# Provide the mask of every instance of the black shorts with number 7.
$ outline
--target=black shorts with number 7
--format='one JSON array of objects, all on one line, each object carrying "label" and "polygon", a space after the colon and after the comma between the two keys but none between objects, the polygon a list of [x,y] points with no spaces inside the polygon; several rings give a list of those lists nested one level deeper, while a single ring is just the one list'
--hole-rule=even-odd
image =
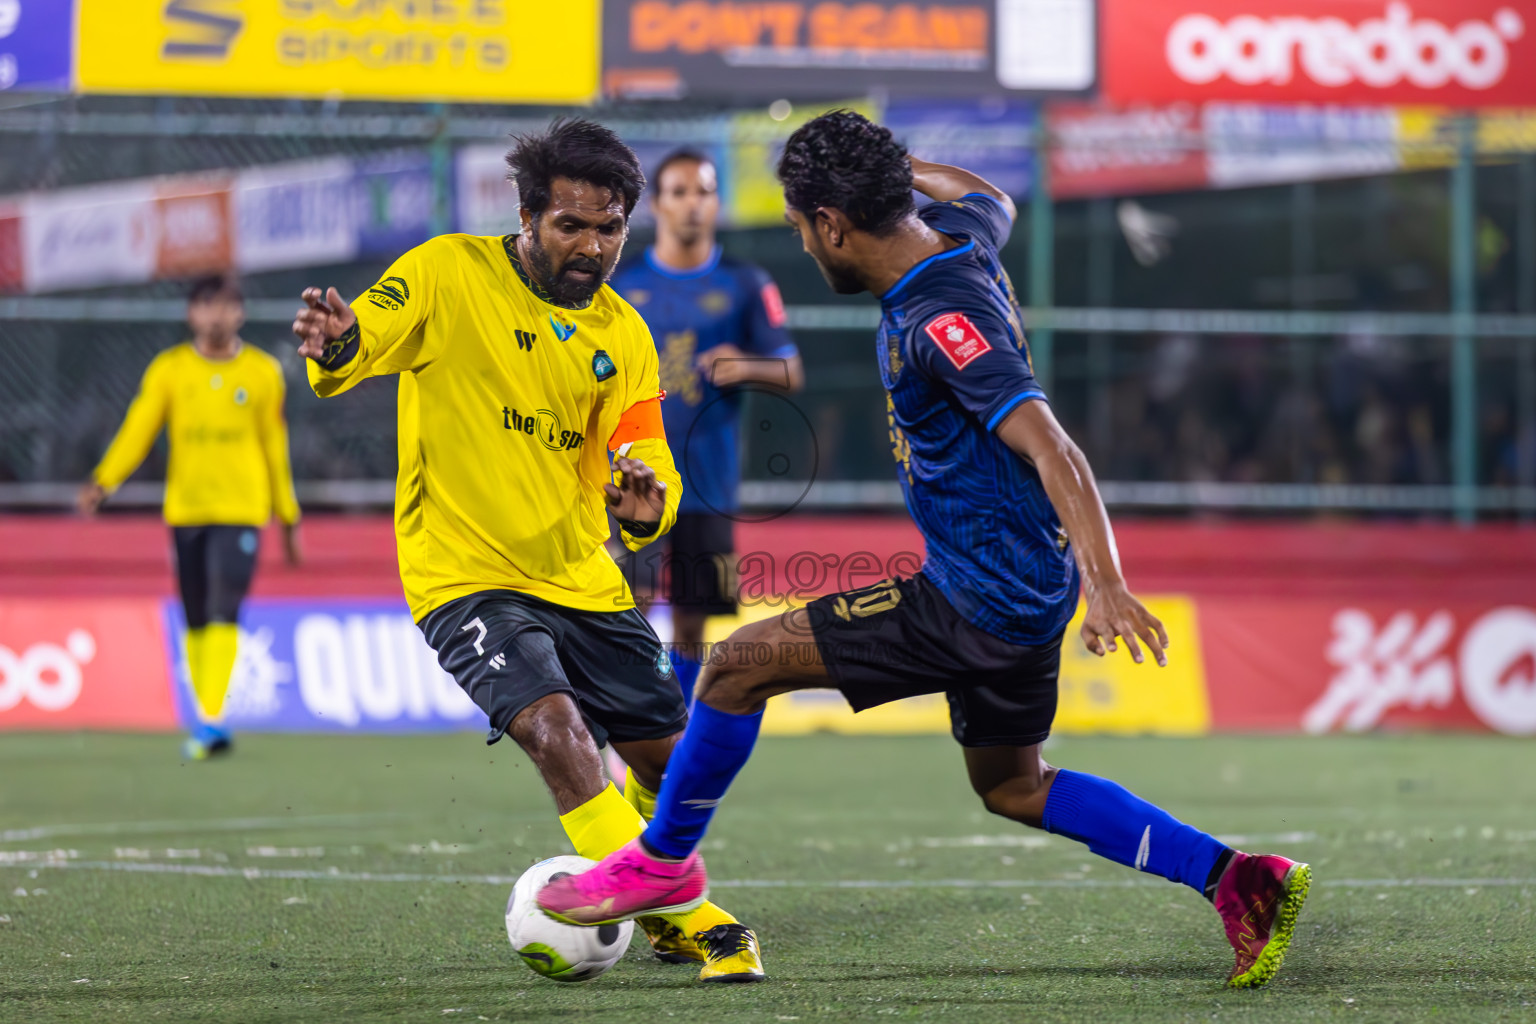
[{"label": "black shorts with number 7", "polygon": [[491,724],[487,742],[496,743],[523,709],[548,694],[563,693],[575,701],[596,744],[662,739],[682,731],[688,720],[687,707],[666,651],[642,613],[633,608],[610,612],[574,610],[520,592],[489,590],[455,599],[429,612],[418,624],[441,665],[487,715]]},{"label": "black shorts with number 7", "polygon": [[1062,634],[1039,646],[1020,646],[988,634],[966,621],[922,572],[851,591],[821,597],[806,607],[818,651],[835,685],[856,712],[908,697],[944,691],[949,701],[953,736],[963,747],[1028,746],[1047,739],[1055,715]]}]

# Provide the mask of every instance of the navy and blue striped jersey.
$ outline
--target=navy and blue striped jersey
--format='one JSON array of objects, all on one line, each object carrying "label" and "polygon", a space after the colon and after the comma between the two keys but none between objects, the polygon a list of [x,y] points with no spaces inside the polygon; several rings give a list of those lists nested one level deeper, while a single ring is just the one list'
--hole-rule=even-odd
[{"label": "navy and blue striped jersey", "polygon": [[886,392],[890,437],[907,506],[927,545],[924,571],[961,615],[981,630],[1022,646],[1047,642],[1063,629],[1075,610],[1079,587],[1076,566],[1062,526],[1033,467],[1006,446],[992,431],[1021,402],[1047,399],[1032,372],[1019,306],[998,254],[1012,228],[1004,207],[990,196],[970,195],[958,201],[932,203],[918,211],[923,222],[962,243],[916,264],[883,296],[877,355]]},{"label": "navy and blue striped jersey", "polygon": [[798,352],[784,325],[784,309],[776,286],[763,269],[725,257],[717,247],[703,266],[684,271],[665,266],[647,249],[642,260],[624,265],[609,282],[642,316],[650,327],[660,356],[660,384],[666,395],[662,407],[667,437],[684,484],[680,512],[724,514],[736,510],[740,467],[738,420],[744,393],[738,389],[718,390],[694,367],[697,355],[727,342],[756,357],[786,358]]}]

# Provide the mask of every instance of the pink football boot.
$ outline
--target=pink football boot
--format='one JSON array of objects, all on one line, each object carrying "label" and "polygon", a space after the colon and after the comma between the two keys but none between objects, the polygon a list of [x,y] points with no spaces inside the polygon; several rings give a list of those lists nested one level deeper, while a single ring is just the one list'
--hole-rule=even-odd
[{"label": "pink football boot", "polygon": [[1273,855],[1253,855],[1240,853],[1235,854],[1219,881],[1214,902],[1236,956],[1235,965],[1227,983],[1232,987],[1245,988],[1263,986],[1278,972],[1292,938],[1297,918],[1310,886],[1311,870],[1309,865]]},{"label": "pink football boot", "polygon": [[614,923],[644,915],[688,912],[700,906],[708,896],[707,876],[702,859],[696,851],[682,861],[665,861],[649,855],[636,838],[585,872],[565,876],[546,885],[538,894],[538,905],[549,917],[572,925],[593,926]]}]

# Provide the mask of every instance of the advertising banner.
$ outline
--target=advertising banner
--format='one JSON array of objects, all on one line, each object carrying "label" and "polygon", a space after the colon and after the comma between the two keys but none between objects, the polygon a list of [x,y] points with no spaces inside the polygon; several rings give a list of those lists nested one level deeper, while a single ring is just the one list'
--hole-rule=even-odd
[{"label": "advertising banner", "polygon": [[1037,105],[1032,101],[1016,97],[988,97],[977,99],[942,99],[894,98],[888,103],[882,121],[919,158],[961,166],[976,173],[1014,197],[1022,199],[1030,193],[1034,177],[1034,139]]},{"label": "advertising banner", "polygon": [[0,0],[0,91],[68,90],[70,85],[75,0]]},{"label": "advertising banner", "polygon": [[155,199],[158,240],[155,274],[159,277],[185,276],[232,266],[234,253],[233,222],[231,214],[231,178],[221,177],[209,179],[167,179],[158,186]]},{"label": "advertising banner", "polygon": [[[238,656],[226,702],[226,720],[232,731],[327,732],[402,732],[488,728],[486,719],[452,678],[441,670],[402,600],[354,600],[252,599],[242,609]],[[176,703],[183,721],[190,720],[189,686],[184,657],[184,621],[179,602],[166,601],[163,657],[174,667]]]},{"label": "advertising banner", "polygon": [[354,168],[353,201],[359,253],[366,255],[392,258],[425,241],[430,235],[435,200],[430,154],[420,151],[404,151],[358,161]]},{"label": "advertising banner", "polygon": [[604,91],[613,96],[667,98],[729,94],[766,98],[860,94],[875,89],[922,95],[1010,92],[1083,92],[1095,85],[1095,0],[868,0],[856,3],[787,0],[608,0],[603,11]]},{"label": "advertising banner", "polygon": [[1102,95],[1118,103],[1220,100],[1275,102],[1430,104],[1462,108],[1530,106],[1536,99],[1536,25],[1530,25],[1531,5],[1514,0],[1102,0]]},{"label": "advertising banner", "polygon": [[[1180,641],[1169,652],[1169,666],[1160,669],[1149,659],[1139,666],[1123,651],[1101,658],[1089,653],[1078,635],[1085,609],[1080,606],[1063,640],[1059,702],[1054,731],[1064,734],[1154,735],[1187,736],[1208,733],[1212,723],[1200,642],[1201,632],[1194,600],[1180,596],[1146,597],[1145,604]],[[947,733],[950,729],[948,702],[942,693],[901,700],[854,714],[840,693],[829,689],[794,691],[768,700],[762,728],[766,734],[797,735],[820,731],[857,734]],[[711,618],[706,635],[711,642],[723,642],[738,625],[783,612],[785,605],[746,607],[736,619]]]},{"label": "advertising banner", "polygon": [[0,292],[18,291],[23,288],[25,282],[22,246],[22,223],[20,206],[13,204],[0,204]]},{"label": "advertising banner", "polygon": [[1207,186],[1205,145],[1199,107],[1193,104],[1141,105],[1120,109],[1084,104],[1052,105],[1047,115],[1056,145],[1051,154],[1051,192],[1058,199],[1196,189]]},{"label": "advertising banner", "polygon": [[348,158],[336,157],[313,161],[272,165],[241,171],[236,178],[234,199],[237,228],[236,263],[242,271],[251,272],[290,267],[349,262],[359,253],[353,196],[353,166]]},{"label": "advertising banner", "polygon": [[31,194],[24,198],[21,237],[27,290],[36,292],[78,287],[142,282],[152,279],[159,257],[159,235],[155,185],[151,179]]},{"label": "advertising banner", "polygon": [[520,228],[517,188],[508,178],[508,168],[505,162],[506,146],[475,145],[461,148],[455,154],[455,226],[458,231],[479,235],[499,235],[517,232]]},{"label": "advertising banner", "polygon": [[170,730],[177,724],[164,659],[160,600],[153,598],[85,598],[77,599],[0,599],[0,729],[59,729]]},{"label": "advertising banner", "polygon": [[1292,106],[1212,103],[1204,105],[1203,115],[1208,181],[1214,187],[1235,187],[1389,173],[1402,167],[1398,141],[1398,118],[1392,108]]},{"label": "advertising banner", "polygon": [[530,103],[581,103],[596,95],[598,80],[598,0],[563,0],[556,4],[527,0],[440,0],[381,3],[331,0],[79,0],[77,74],[80,91],[95,92],[483,101]]},{"label": "advertising banner", "polygon": [[1217,729],[1325,732],[1357,732],[1385,728],[1444,728],[1485,729],[1512,735],[1536,736],[1536,606],[1433,601],[1420,594],[1404,601],[1274,600],[1243,598],[1202,603],[1203,634],[1213,721]]}]

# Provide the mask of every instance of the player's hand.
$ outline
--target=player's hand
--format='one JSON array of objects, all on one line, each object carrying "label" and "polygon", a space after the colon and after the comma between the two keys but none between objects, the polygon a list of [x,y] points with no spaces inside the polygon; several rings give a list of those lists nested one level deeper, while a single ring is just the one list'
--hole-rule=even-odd
[{"label": "player's hand", "polygon": [[323,293],[318,287],[305,288],[301,296],[306,306],[296,314],[292,329],[301,342],[297,353],[306,358],[320,360],[328,343],[342,336],[356,321],[356,314],[333,286]]},{"label": "player's hand", "polygon": [[604,489],[608,506],[616,518],[646,523],[659,522],[665,509],[666,484],[656,478],[654,471],[640,460],[621,456],[614,459],[613,468],[619,479],[618,484],[606,483]]},{"label": "player's hand", "polygon": [[1116,637],[1123,639],[1134,661],[1140,665],[1145,659],[1137,637],[1151,650],[1159,667],[1166,667],[1167,661],[1165,649],[1170,643],[1162,623],[1145,608],[1128,590],[1123,582],[1116,582],[1088,588],[1087,612],[1080,632],[1087,649],[1100,657],[1117,650]]},{"label": "player's hand", "polygon": [[106,490],[93,480],[82,485],[76,496],[76,503],[80,512],[87,517],[94,516],[107,496]]},{"label": "player's hand", "polygon": [[747,372],[749,356],[736,345],[726,342],[712,347],[698,355],[695,360],[695,367],[704,378],[716,387],[722,389],[736,386],[749,376]]},{"label": "player's hand", "polygon": [[288,565],[296,567],[303,563],[303,555],[298,530],[297,523],[284,523],[282,527],[283,542],[285,555]]}]

